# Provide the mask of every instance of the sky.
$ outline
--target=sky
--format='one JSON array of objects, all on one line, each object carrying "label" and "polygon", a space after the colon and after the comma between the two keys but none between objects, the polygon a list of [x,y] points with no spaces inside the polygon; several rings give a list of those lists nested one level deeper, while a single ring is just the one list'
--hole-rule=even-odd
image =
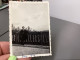
[{"label": "sky", "polygon": [[22,2],[24,3],[20,2],[10,2],[9,6],[10,4],[9,8],[10,20],[12,22],[9,22],[15,26],[16,27],[20,27],[21,29],[23,25],[24,26],[27,28],[29,26],[33,29],[38,31],[49,30],[49,24],[50,20],[49,13],[49,8],[48,10],[49,6],[48,8],[48,3],[44,2],[46,3],[40,3],[42,2],[38,3],[40,2],[36,3],[32,2],[33,3],[27,2]]}]

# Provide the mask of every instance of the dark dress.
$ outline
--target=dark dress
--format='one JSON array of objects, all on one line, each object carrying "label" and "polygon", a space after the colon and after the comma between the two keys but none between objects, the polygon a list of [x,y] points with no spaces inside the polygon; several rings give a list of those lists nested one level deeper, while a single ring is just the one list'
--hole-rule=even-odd
[{"label": "dark dress", "polygon": [[24,30],[21,30],[19,34],[19,37],[22,45],[24,45],[26,40],[27,38],[28,40],[28,31]]}]

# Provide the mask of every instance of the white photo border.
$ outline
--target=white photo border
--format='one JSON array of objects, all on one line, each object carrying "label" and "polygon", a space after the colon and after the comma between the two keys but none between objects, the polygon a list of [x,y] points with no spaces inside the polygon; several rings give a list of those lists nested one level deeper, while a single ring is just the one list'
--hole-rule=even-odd
[{"label": "white photo border", "polygon": [[[49,15],[48,19],[49,29],[49,43],[50,49],[49,50],[50,52],[49,53],[41,54],[33,54],[29,55],[17,56],[17,58],[22,58],[33,57],[46,56],[51,56],[52,55],[51,44],[51,36],[50,23],[50,15],[49,11],[50,13],[49,8],[49,2],[47,1],[42,1],[36,2],[38,1],[31,2],[33,1],[29,2],[23,1],[26,3],[47,3],[48,5],[48,17]],[[14,3],[13,2],[17,3],[22,1],[9,1],[9,35],[10,47],[10,56],[13,56],[12,43],[12,28],[11,21],[12,23],[10,14],[11,13],[10,8],[10,4]]]}]

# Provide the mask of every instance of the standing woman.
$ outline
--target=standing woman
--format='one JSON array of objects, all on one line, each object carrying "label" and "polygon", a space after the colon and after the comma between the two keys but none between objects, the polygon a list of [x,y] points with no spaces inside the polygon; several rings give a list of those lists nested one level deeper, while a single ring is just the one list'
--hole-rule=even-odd
[{"label": "standing woman", "polygon": [[26,36],[26,31],[24,26],[22,26],[22,28],[20,32],[19,33],[19,38],[21,42],[22,45],[24,45],[26,40],[27,34]]}]

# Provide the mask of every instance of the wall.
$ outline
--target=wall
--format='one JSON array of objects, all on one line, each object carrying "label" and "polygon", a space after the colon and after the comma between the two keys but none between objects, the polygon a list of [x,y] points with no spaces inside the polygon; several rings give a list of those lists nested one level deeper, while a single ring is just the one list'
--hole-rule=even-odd
[{"label": "wall", "polygon": [[[50,14],[52,17],[55,17],[59,19],[61,19],[57,21],[62,22],[61,21],[61,20],[64,21],[65,21],[68,22],[69,20],[70,24],[64,25],[65,23],[64,22],[62,24],[66,27],[62,27],[62,29],[61,31],[63,32],[59,32],[58,35],[60,36],[58,37],[56,38],[58,38],[57,41],[57,46],[56,49],[57,47],[55,59],[54,60],[58,59],[61,60],[59,59],[63,60],[68,59],[66,60],[71,60],[75,59],[73,60],[80,59],[79,56],[80,58],[80,52],[79,54],[80,48],[80,43],[79,45],[80,41],[80,37],[79,39],[80,36],[77,34],[80,34],[79,31],[80,33],[79,26],[79,25],[76,26],[77,23],[78,25],[79,23],[80,25],[80,0],[43,0],[45,1],[49,1],[50,5]],[[56,28],[60,28],[61,30],[61,27],[57,27],[60,25],[58,23],[54,22],[53,23],[53,24],[56,23],[56,27],[55,25]],[[73,25],[71,22],[76,23],[75,25],[74,23]],[[53,22],[55,20],[54,18],[53,18]],[[58,20],[56,19],[56,21]],[[61,34],[59,35],[59,33]]]},{"label": "wall", "polygon": [[2,4],[2,0],[0,0],[0,7]]},{"label": "wall", "polygon": [[54,17],[68,21],[74,22],[75,23],[80,24],[80,0],[43,0],[45,1],[49,1],[50,3],[50,14],[53,18]]}]

